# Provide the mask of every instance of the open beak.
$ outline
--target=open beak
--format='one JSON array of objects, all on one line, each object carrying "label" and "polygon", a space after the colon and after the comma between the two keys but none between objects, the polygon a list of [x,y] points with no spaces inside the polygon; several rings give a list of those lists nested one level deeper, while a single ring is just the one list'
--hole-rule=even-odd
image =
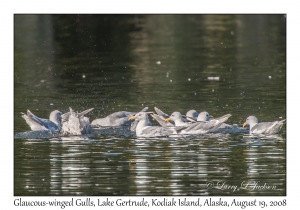
[{"label": "open beak", "polygon": [[247,124],[245,121],[243,124],[243,126],[244,128]]},{"label": "open beak", "polygon": [[137,119],[133,116],[132,116],[127,119],[129,120],[133,120]]},{"label": "open beak", "polygon": [[164,122],[168,122],[172,119],[168,118],[164,120]]},{"label": "open beak", "polygon": [[210,118],[214,118],[214,116],[210,115]]}]

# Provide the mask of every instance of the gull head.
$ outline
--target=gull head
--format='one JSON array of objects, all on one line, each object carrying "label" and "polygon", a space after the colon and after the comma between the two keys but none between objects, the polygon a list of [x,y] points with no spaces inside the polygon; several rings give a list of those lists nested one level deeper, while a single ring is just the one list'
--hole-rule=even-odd
[{"label": "gull head", "polygon": [[144,120],[148,119],[148,113],[146,112],[138,112],[137,114],[128,118],[128,120],[136,120],[141,121],[139,120]]},{"label": "gull head", "polygon": [[55,110],[50,113],[50,118],[49,116],[50,121],[55,122],[53,123],[60,124],[61,122],[61,118],[62,112],[59,111],[59,110]]},{"label": "gull head", "polygon": [[254,116],[249,116],[248,118],[247,116],[246,122],[243,123],[243,127],[247,126],[245,125],[250,125],[252,128],[252,125],[254,125],[258,123],[258,119]]},{"label": "gull head", "polygon": [[165,119],[165,122],[169,122],[171,120],[175,122],[178,121],[183,121],[182,114],[181,116],[180,112],[173,112],[169,118]]},{"label": "gull head", "polygon": [[215,118],[208,113],[209,112],[204,111],[202,112],[198,115],[197,121],[209,121],[211,117],[212,118]]},{"label": "gull head", "polygon": [[199,117],[198,116],[198,114],[196,110],[190,110],[186,113],[186,117],[195,118]]}]

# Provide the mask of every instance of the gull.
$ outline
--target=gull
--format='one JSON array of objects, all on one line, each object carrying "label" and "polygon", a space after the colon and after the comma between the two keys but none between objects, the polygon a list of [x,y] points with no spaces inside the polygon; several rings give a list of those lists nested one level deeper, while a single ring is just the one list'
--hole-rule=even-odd
[{"label": "gull", "polygon": [[[239,128],[237,124],[230,125],[225,123],[222,123],[222,124],[216,127],[211,129],[210,132],[217,133],[230,133],[245,132],[246,130],[244,128],[240,127]],[[204,122],[214,120],[210,118],[214,118],[214,117],[207,112],[205,110],[198,115],[197,121],[201,121]],[[219,119],[220,118],[215,118],[217,119]]]},{"label": "gull", "polygon": [[207,121],[202,121],[191,123],[193,122],[184,122],[181,114],[179,113],[181,112],[173,112],[170,117],[165,120],[167,123],[169,120],[173,120],[175,122],[175,126],[185,126],[186,128],[180,131],[180,134],[202,134],[210,132],[212,132],[214,128],[215,129],[219,127],[223,122],[227,121],[231,114],[228,114],[213,120]]},{"label": "gull", "polygon": [[[209,121],[211,117],[212,118],[215,118],[208,113],[209,112],[204,111],[199,114],[198,113],[196,110],[190,110],[188,111],[187,111],[186,115],[182,115],[183,118],[181,119],[185,122],[189,122],[204,121]],[[156,107],[154,107],[155,110],[158,116],[163,120],[169,118],[169,115],[165,113],[161,110]],[[174,125],[173,123],[172,125]]]},{"label": "gull", "polygon": [[169,118],[165,119],[165,122],[169,122],[171,119],[175,124],[175,126],[188,126],[192,124],[192,122],[185,122],[181,114],[179,113],[181,112],[173,112]]},{"label": "gull", "polygon": [[[190,110],[185,114],[187,115],[180,115],[182,116],[180,121],[178,122],[187,125],[191,123],[200,122],[207,122],[211,120],[213,120],[214,116],[210,115],[207,111],[203,111],[199,113],[195,110]],[[237,124],[230,125],[225,123],[223,123],[210,129],[209,132],[218,133],[229,133],[246,132],[246,129],[240,127],[239,128]],[[165,127],[174,126],[175,124],[170,118],[170,121],[164,121],[170,116],[156,107],[154,107],[155,110],[157,114],[151,114],[152,118],[154,118],[161,126]],[[220,117],[221,119],[222,121],[222,117]],[[215,121],[214,121],[212,122],[217,122]],[[226,114],[225,117],[226,119]]]},{"label": "gull", "polygon": [[148,125],[149,118],[148,117],[148,113],[144,112],[140,112],[135,115],[127,119],[130,120],[134,120],[138,122],[136,128],[136,136],[139,137],[162,137],[174,135],[178,134],[179,131],[185,127],[174,127],[176,126],[171,127],[151,126]]},{"label": "gull", "polygon": [[[136,114],[136,112],[119,111],[111,114],[104,118],[99,118],[92,121],[91,125],[94,127],[115,126],[131,126],[131,122],[132,123],[128,118]],[[146,112],[148,109],[148,107],[145,107],[145,108],[140,111],[142,112]],[[150,124],[150,121],[149,122]]]},{"label": "gull", "polygon": [[[172,120],[167,122],[165,122],[165,119],[169,118],[169,115],[165,113],[161,110],[156,107],[154,107],[155,110],[157,114],[154,114],[154,113],[151,115],[161,126],[166,127],[171,127],[175,125],[175,124]],[[181,119],[185,122],[196,122],[196,121],[198,114],[195,110],[189,110],[186,114],[185,118]]]},{"label": "gull", "polygon": [[[211,129],[210,130],[209,132],[218,133],[232,133],[243,132],[247,132],[245,131],[247,130],[242,127],[240,127],[236,124],[231,125],[224,123],[222,123],[222,124]],[[213,120],[214,116],[210,115],[208,112],[204,111],[200,113],[199,114],[196,121],[199,122],[207,122]],[[215,118],[218,119],[220,118]]]},{"label": "gull", "polygon": [[87,134],[91,132],[91,128],[89,118],[84,116],[86,114],[94,109],[94,108],[89,109],[79,113],[74,112],[72,108],[70,106],[70,112],[67,113],[62,115],[62,133],[65,135],[78,135]]},{"label": "gull", "polygon": [[243,125],[244,128],[246,125],[250,125],[249,134],[274,134],[279,133],[280,130],[286,120],[286,119],[280,121],[268,122],[262,122],[258,123],[258,119],[254,116],[249,116],[246,120],[246,121]]},{"label": "gull", "polygon": [[30,127],[32,131],[46,130],[50,131],[61,130],[61,118],[62,114],[60,111],[56,110],[52,111],[50,114],[49,119],[46,119],[40,118],[36,116],[29,110],[27,110],[27,114],[21,112],[22,116],[26,121],[26,122]]},{"label": "gull", "polygon": [[[70,106],[69,108],[70,112],[65,113],[61,115],[61,122],[62,124],[67,121],[69,120],[69,118],[74,111],[73,110]],[[93,110],[95,108],[92,108],[88,109],[80,113],[76,113],[77,117],[81,117]]]},{"label": "gull", "polygon": [[[166,127],[174,126],[176,124],[171,120],[165,121],[168,117],[169,119],[169,115],[165,113],[156,107],[154,107],[155,110],[157,114],[153,114],[151,115],[161,126]],[[182,121],[186,123],[192,122],[196,122],[197,121],[198,113],[194,110],[189,110],[184,117],[184,115],[180,115],[182,116]]]}]

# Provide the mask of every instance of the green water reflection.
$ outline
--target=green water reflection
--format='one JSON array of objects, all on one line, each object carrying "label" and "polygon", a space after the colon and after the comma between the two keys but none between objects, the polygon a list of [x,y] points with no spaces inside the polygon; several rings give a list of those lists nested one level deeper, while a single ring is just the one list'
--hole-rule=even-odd
[{"label": "green water reflection", "polygon": [[[216,117],[229,113],[233,114],[228,123],[241,125],[248,115],[255,115],[260,121],[274,121],[281,117],[286,119],[286,20],[284,15],[14,15],[14,132],[22,132],[30,130],[19,113],[29,109],[38,116],[46,118],[52,110],[57,109],[66,112],[70,106],[79,111],[94,107],[95,109],[89,116],[92,120],[120,110],[138,111],[144,106],[149,106],[152,111],[155,105],[169,114],[175,110],[185,113],[188,109],[205,110]],[[284,125],[282,132],[282,139],[245,141],[240,134],[217,138],[212,138],[185,140],[156,140],[141,143],[133,138],[102,136],[96,139],[73,139],[65,141],[15,139],[14,154],[14,195],[286,195],[286,153],[285,136],[286,130]],[[205,186],[208,181],[226,181],[229,185],[254,180],[276,185],[277,190],[228,192],[216,189],[208,190]]]}]

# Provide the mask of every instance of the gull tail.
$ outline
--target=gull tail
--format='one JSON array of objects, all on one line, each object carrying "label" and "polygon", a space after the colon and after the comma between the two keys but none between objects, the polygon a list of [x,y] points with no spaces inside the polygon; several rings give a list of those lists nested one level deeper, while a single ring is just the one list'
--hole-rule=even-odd
[{"label": "gull tail", "polygon": [[207,132],[211,129],[213,128],[216,129],[221,126],[221,124],[228,120],[228,118],[232,116],[231,114],[227,114],[225,115],[220,117],[216,119],[214,119],[204,123],[205,122],[199,123],[201,122],[194,123],[198,126],[194,127],[194,129],[199,129],[206,130]]},{"label": "gull tail", "polygon": [[233,116],[231,114],[227,114],[225,115],[220,117],[216,119],[213,119],[218,121],[218,122],[216,126],[213,127],[217,128],[219,127],[223,124],[222,123],[226,122],[229,118],[229,117]]},{"label": "gull tail", "polygon": [[35,116],[28,108],[27,112],[27,116],[30,117],[34,117]]},{"label": "gull tail", "polygon": [[286,119],[282,120],[278,122],[284,124],[286,120]]},{"label": "gull tail", "polygon": [[144,108],[139,112],[145,112],[150,108],[146,107]]},{"label": "gull tail", "polygon": [[162,127],[167,127],[168,126],[166,122],[163,121],[165,120],[162,120],[159,116],[155,114],[151,114],[151,117],[155,119]]},{"label": "gull tail", "polygon": [[156,112],[159,116],[165,116],[163,117],[169,116],[169,115],[165,113],[156,107],[154,107],[154,108]]},{"label": "gull tail", "polygon": [[286,119],[282,120],[277,123],[280,125],[279,130],[281,129],[286,120]]},{"label": "gull tail", "polygon": [[215,118],[215,120],[223,121],[222,122],[222,123],[228,120],[228,118],[232,116],[231,114],[227,114],[218,118]]},{"label": "gull tail", "polygon": [[[93,110],[95,108],[91,108],[89,109],[88,109],[82,112],[77,114],[79,118],[80,117],[83,116]],[[70,107],[70,109],[71,109],[71,108]]]}]

